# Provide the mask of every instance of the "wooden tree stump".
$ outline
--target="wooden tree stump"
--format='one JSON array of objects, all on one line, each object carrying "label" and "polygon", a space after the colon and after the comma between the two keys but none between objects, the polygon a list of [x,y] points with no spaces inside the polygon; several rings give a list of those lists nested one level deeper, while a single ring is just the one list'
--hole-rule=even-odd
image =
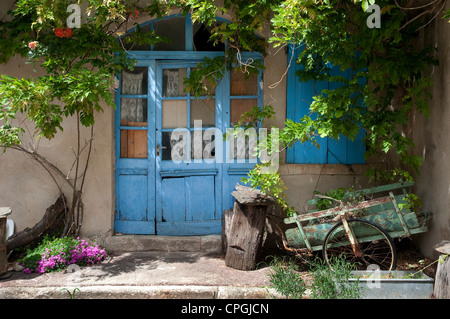
[{"label": "wooden tree stump", "polygon": [[435,283],[434,290],[433,294],[435,298],[440,299],[450,299],[450,256],[447,255],[450,254],[450,241],[445,241],[438,244],[435,248],[435,250],[442,254],[441,257],[443,261],[439,261],[438,264],[435,279]]},{"label": "wooden tree stump", "polygon": [[8,207],[0,207],[0,276],[5,273],[7,272],[7,264],[6,243],[6,231],[7,215],[11,214],[11,209]]},{"label": "wooden tree stump", "polygon": [[267,208],[275,202],[273,198],[266,196],[257,190],[239,185],[236,185],[236,191],[231,193],[236,199],[234,206],[231,224],[227,235],[228,243],[226,252],[225,263],[228,267],[241,270],[252,270],[256,269],[256,264],[260,250],[263,236],[266,217]]},{"label": "wooden tree stump", "polygon": [[222,252],[225,256],[226,255],[228,244],[228,238],[230,231],[231,223],[233,214],[233,210],[225,210],[223,214],[222,227],[222,234],[221,238],[222,242]]},{"label": "wooden tree stump", "polygon": [[43,235],[48,231],[61,227],[64,221],[64,215],[68,209],[66,204],[67,202],[65,197],[62,193],[60,195],[54,204],[47,208],[45,213],[42,219],[35,225],[31,228],[26,228],[20,232],[14,234],[8,239],[6,243],[8,252],[15,249],[19,247],[23,247],[35,241],[40,240]]}]

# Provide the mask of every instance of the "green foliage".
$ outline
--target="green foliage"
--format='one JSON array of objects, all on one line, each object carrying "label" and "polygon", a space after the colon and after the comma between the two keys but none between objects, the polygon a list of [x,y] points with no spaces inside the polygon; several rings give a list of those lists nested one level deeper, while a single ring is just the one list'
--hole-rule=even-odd
[{"label": "green foliage", "polygon": [[[285,198],[285,185],[280,176],[273,168],[274,164],[273,162],[279,151],[278,147],[272,146],[272,134],[268,133],[268,138],[260,137],[256,129],[261,126],[261,119],[265,118],[269,119],[274,118],[275,114],[273,107],[269,105],[261,107],[255,106],[250,111],[243,113],[237,124],[225,134],[224,138],[234,138],[242,132],[249,134],[255,133],[259,142],[255,149],[253,150],[253,154],[261,158],[264,151],[268,158],[255,165],[253,169],[249,171],[248,176],[241,179],[242,182],[249,185],[253,188],[260,189],[262,193],[272,197],[276,200],[277,205],[280,207],[290,216],[295,212],[294,207],[289,205]],[[277,135],[275,141],[279,140]],[[277,168],[278,163],[274,163]],[[256,130],[247,130],[252,128]]]},{"label": "green foliage", "polygon": [[406,210],[415,212],[422,207],[422,203],[420,199],[416,194],[412,193],[409,193],[404,196],[403,201],[403,202],[398,204],[399,209],[401,210],[405,209]]},{"label": "green foliage", "polygon": [[311,282],[307,286],[301,275],[297,261],[291,258],[281,258],[275,257],[270,264],[271,271],[268,276],[273,287],[286,298],[296,299],[300,299],[306,296],[307,288],[310,292],[309,297],[312,299],[357,299],[362,298],[363,288],[359,283],[358,279],[351,281],[348,280],[353,278],[352,272],[355,267],[342,257],[337,257],[332,259],[330,265],[326,264],[323,260],[317,257],[310,263],[308,272],[311,277]]},{"label": "green foliage", "polygon": [[[10,126],[17,113],[23,113],[35,126],[35,133],[37,137],[53,138],[56,133],[62,129],[63,119],[77,114],[82,125],[88,127],[94,125],[94,113],[102,110],[101,104],[104,100],[109,105],[114,105],[114,93],[111,89],[114,75],[124,68],[134,66],[134,61],[127,58],[126,54],[109,30],[116,28],[125,22],[126,4],[112,1],[108,5],[94,0],[88,1],[88,6],[95,14],[88,17],[81,27],[73,30],[70,36],[63,37],[58,35],[58,29],[63,28],[68,15],[67,6],[75,1],[18,0],[16,4],[16,8],[9,13],[14,19],[0,23],[0,61],[5,63],[15,54],[20,54],[27,58],[28,62],[45,70],[45,75],[26,79],[19,79],[4,75],[0,80],[0,119]],[[20,127],[2,131],[0,142],[2,146],[6,147],[19,142]]]},{"label": "green foliage", "polygon": [[212,59],[207,57],[205,57],[203,61],[198,63],[197,67],[191,71],[189,78],[184,79],[185,90],[190,92],[192,95],[197,97],[203,95],[207,95],[212,96],[212,93],[216,87],[217,83],[221,81],[224,76],[225,69],[224,67],[226,64],[225,57],[217,57]]},{"label": "green foliage", "polygon": [[[374,173],[392,179],[410,179],[413,173],[418,173],[423,159],[414,154],[414,144],[411,138],[404,134],[404,127],[410,124],[409,118],[413,112],[429,115],[430,88],[432,84],[428,73],[430,66],[437,65],[438,61],[434,57],[434,48],[429,47],[421,48],[416,42],[418,38],[417,29],[426,24],[432,15],[420,14],[402,7],[389,1],[377,1],[382,13],[382,27],[378,29],[366,28],[366,20],[369,14],[364,11],[372,1],[335,1],[288,0],[284,1],[273,1],[271,8],[274,13],[271,19],[272,37],[267,40],[277,47],[290,45],[300,52],[295,62],[304,67],[296,73],[300,81],[329,82],[328,89],[317,91],[310,106],[310,113],[296,122],[288,119],[279,133],[281,150],[291,147],[295,143],[311,143],[319,147],[316,138],[327,137],[337,140],[344,136],[352,140],[356,137],[361,129],[365,131],[366,159],[376,156],[397,156],[401,165],[392,171]],[[351,73],[350,79],[333,73],[333,69],[338,67]],[[251,178],[257,177],[256,185],[266,185],[258,174],[250,174]],[[278,180],[268,175],[268,182]]]},{"label": "green foliage", "polygon": [[[340,134],[354,140],[361,126],[366,132],[367,158],[373,155],[395,152],[406,166],[417,172],[421,163],[420,159],[410,153],[413,147],[412,140],[397,130],[399,125],[407,124],[410,111],[414,109],[427,116],[429,112],[428,107],[430,80],[427,76],[428,67],[437,63],[434,59],[430,48],[416,49],[412,42],[416,37],[415,29],[417,24],[406,25],[407,14],[401,8],[386,1],[376,3],[382,7],[383,26],[379,29],[370,29],[364,26],[368,15],[360,8],[359,1],[329,1],[325,2],[290,0],[277,7],[272,23],[275,35],[270,39],[276,46],[291,43],[302,48],[297,61],[305,68],[297,73],[301,81],[328,81],[333,89],[327,89],[317,92],[310,109],[317,117],[313,121],[315,126],[305,125],[297,128],[302,141],[308,140],[307,135],[327,136],[338,140]],[[352,71],[351,80],[331,74],[333,66]],[[401,102],[392,107],[392,101],[396,93],[401,95]],[[312,118],[307,116],[299,122],[310,123]],[[367,6],[368,1],[361,1],[362,8]]]},{"label": "green foliage", "polygon": [[319,210],[323,210],[327,209],[341,205],[356,204],[360,202],[365,200],[364,195],[354,191],[356,190],[354,186],[349,187],[340,187],[336,189],[331,189],[327,192],[323,194],[318,191],[314,191],[314,193],[318,197],[316,205]]},{"label": "green foliage", "polygon": [[18,127],[11,127],[10,125],[6,124],[7,125],[0,126],[0,144],[1,144],[3,148],[3,152],[8,148],[13,146],[14,145],[20,145],[21,141],[19,136],[23,131],[24,130]]},{"label": "green foliage", "polygon": [[70,237],[50,238],[47,234],[34,249],[27,248],[27,255],[22,259],[17,262],[24,267],[24,272],[28,274],[34,272],[41,273],[58,271],[65,269],[69,265],[75,264],[81,266],[91,265],[103,261],[107,256],[106,252],[97,245],[93,246],[84,240],[77,238]]},{"label": "green foliage", "polygon": [[274,109],[272,105],[267,105],[260,108],[258,106],[254,106],[251,111],[245,112],[241,115],[241,117],[235,127],[244,127],[244,129],[251,127],[255,127],[259,124],[261,119],[273,119],[275,115]]},{"label": "green foliage", "polygon": [[270,264],[271,272],[268,274],[271,285],[280,293],[286,298],[295,299],[302,299],[305,293],[306,289],[306,285],[304,281],[299,274],[298,267],[294,260],[288,258],[284,258],[274,257]]},{"label": "green foliage", "polygon": [[[77,246],[78,242],[74,241],[72,237],[52,238],[46,235],[39,244],[38,246],[32,249],[27,249],[26,257],[20,260],[19,263],[27,269],[31,269],[35,270],[45,254],[48,254],[49,251],[52,256],[56,256],[62,253],[68,256],[73,249]],[[52,269],[54,271],[65,269],[67,267],[66,263],[58,261]]]},{"label": "green foliage", "polygon": [[266,195],[274,197],[278,206],[282,208],[286,212],[288,216],[292,216],[295,211],[294,207],[289,205],[285,198],[285,186],[283,181],[278,173],[267,173],[266,165],[262,164],[256,164],[254,169],[250,170],[248,177],[241,178],[244,184],[249,184],[252,188],[256,188],[261,190]]},{"label": "green foliage", "polygon": [[77,291],[80,292],[80,289],[78,288],[74,288],[71,293],[70,290],[68,288],[64,288],[59,291],[61,292],[66,291],[68,293],[69,297],[69,299],[75,299],[76,293]]},{"label": "green foliage", "polygon": [[[347,189],[342,187],[341,187],[337,189],[331,189],[328,193],[324,193],[325,197],[326,196],[331,198],[322,198],[318,199],[316,205],[319,210],[322,210],[334,207],[336,202],[332,200],[335,199],[339,201],[343,201],[345,198],[345,194],[347,193]],[[314,194],[322,194],[318,191],[314,191]]]},{"label": "green foliage", "polygon": [[342,257],[337,257],[331,260],[331,267],[318,258],[312,263],[312,274],[311,297],[313,299],[358,299],[362,297],[363,287],[359,285],[359,280],[349,281],[349,279],[353,277],[351,273],[354,269],[354,265],[351,264]]},{"label": "green foliage", "polygon": [[399,182],[405,181],[412,182],[413,178],[409,172],[401,168],[395,168],[395,169],[384,171],[373,169],[368,169],[365,174],[372,182],[388,182],[388,183],[396,181],[401,181]]},{"label": "green foliage", "polygon": [[443,18],[446,19],[450,19],[450,10],[448,10],[444,11],[444,13]]}]

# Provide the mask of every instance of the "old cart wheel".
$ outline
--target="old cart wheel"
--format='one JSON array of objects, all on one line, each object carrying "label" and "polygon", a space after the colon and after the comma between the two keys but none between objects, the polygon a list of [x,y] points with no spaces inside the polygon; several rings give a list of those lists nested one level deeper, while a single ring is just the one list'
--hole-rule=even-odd
[{"label": "old cart wheel", "polygon": [[359,219],[349,219],[347,222],[355,237],[359,246],[359,251],[356,255],[353,250],[346,232],[342,221],[333,226],[327,234],[324,241],[322,252],[326,263],[330,265],[330,261],[333,257],[344,256],[350,262],[355,265],[358,270],[366,270],[369,265],[378,265],[381,270],[393,270],[396,268],[397,256],[395,247],[391,238],[382,228],[371,222]]}]

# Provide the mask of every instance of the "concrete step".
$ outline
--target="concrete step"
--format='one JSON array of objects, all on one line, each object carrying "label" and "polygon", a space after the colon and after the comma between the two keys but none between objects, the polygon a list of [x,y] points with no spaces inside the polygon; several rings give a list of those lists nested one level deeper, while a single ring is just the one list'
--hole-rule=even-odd
[{"label": "concrete step", "polygon": [[222,250],[222,242],[221,235],[193,236],[167,236],[145,235],[116,235],[105,238],[104,246],[108,252],[128,252],[151,251],[182,252],[193,252],[220,253]]},{"label": "concrete step", "polygon": [[269,299],[280,296],[273,288],[259,287],[242,287],[220,286],[103,286],[99,285],[97,286],[83,286],[77,287],[73,286],[63,287],[12,287],[4,288],[0,287],[0,299],[67,299],[71,298],[78,299]]}]

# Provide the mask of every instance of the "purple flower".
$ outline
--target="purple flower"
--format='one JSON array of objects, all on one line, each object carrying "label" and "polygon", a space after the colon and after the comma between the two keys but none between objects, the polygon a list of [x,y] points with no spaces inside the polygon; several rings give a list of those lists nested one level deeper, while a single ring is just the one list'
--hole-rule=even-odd
[{"label": "purple flower", "polygon": [[26,267],[24,261],[23,264],[25,273],[30,273],[34,271],[38,273],[43,273],[65,268],[70,264],[89,265],[101,262],[103,260],[107,257],[105,250],[100,248],[98,245],[92,246],[86,241],[78,238],[76,239],[72,238],[71,241],[67,241],[61,242],[61,240],[54,242],[47,242],[48,247],[45,247],[42,251],[40,260],[36,261],[35,265],[30,267],[29,262]]}]

